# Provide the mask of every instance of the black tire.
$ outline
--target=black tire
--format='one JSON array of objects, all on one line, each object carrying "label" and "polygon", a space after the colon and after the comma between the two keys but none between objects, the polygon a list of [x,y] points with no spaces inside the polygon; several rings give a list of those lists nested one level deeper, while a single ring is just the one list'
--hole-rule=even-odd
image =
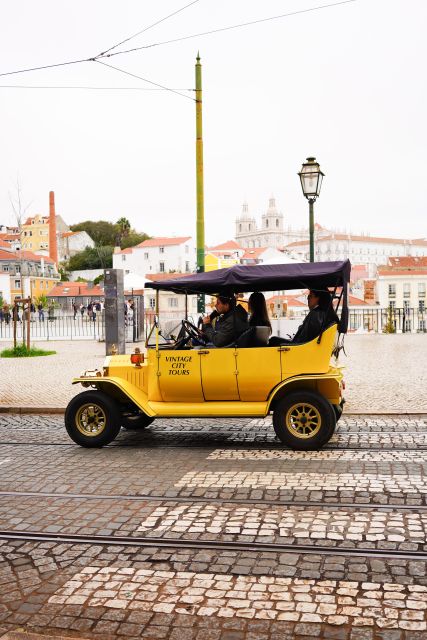
[{"label": "black tire", "polygon": [[336,422],[338,422],[342,415],[343,411],[343,407],[340,403],[339,405],[332,405],[335,413],[336,418]]},{"label": "black tire", "polygon": [[276,435],[282,443],[295,450],[317,450],[327,443],[332,436],[336,425],[335,411],[329,401],[319,394],[310,390],[297,390],[289,393],[278,402],[273,413],[273,424]]},{"label": "black tire", "polygon": [[86,391],[79,394],[72,399],[68,405],[65,414],[65,427],[71,439],[76,443],[84,447],[92,448],[105,446],[114,440],[120,431],[120,414],[116,403],[106,394],[100,391]]},{"label": "black tire", "polygon": [[155,419],[146,415],[145,413],[136,411],[132,412],[130,411],[128,412],[123,412],[120,419],[122,427],[127,430],[140,430],[144,429],[151,424]]}]

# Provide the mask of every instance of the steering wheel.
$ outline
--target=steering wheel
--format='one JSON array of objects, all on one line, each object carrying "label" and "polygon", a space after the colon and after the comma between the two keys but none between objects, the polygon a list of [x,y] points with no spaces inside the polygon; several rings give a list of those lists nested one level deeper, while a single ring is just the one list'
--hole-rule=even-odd
[{"label": "steering wheel", "polygon": [[189,338],[196,339],[194,340],[199,340],[204,337],[203,336],[202,332],[193,324],[190,321],[186,320],[182,320],[182,326],[187,334]]}]

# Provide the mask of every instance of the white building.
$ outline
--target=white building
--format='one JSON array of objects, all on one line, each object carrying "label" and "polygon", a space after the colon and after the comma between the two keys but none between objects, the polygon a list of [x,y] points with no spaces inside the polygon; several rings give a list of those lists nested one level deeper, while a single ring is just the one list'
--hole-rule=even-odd
[{"label": "white building", "polygon": [[424,313],[426,308],[427,274],[427,258],[392,258],[387,266],[381,266],[378,268],[377,291],[377,297],[380,307],[388,307],[405,309],[414,309]]},{"label": "white building", "polygon": [[86,231],[66,231],[57,233],[58,258],[59,262],[65,261],[83,250],[87,247],[93,248],[95,244],[91,237],[90,237]]},{"label": "white building", "polygon": [[255,248],[266,247],[281,248],[291,242],[300,240],[307,236],[307,230],[302,228],[297,230],[293,229],[289,226],[285,227],[283,213],[277,210],[275,197],[270,197],[267,211],[261,217],[261,226],[259,227],[254,216],[249,213],[248,203],[244,201],[241,215],[236,218],[235,225],[236,230],[235,235],[236,242],[243,248]]},{"label": "white building", "polygon": [[[363,235],[332,233],[328,235],[320,235],[315,233],[314,245],[315,261],[331,261],[349,259],[354,264],[361,264],[372,265],[372,276],[376,265],[387,264],[390,256],[427,256],[427,239],[404,239],[386,238]],[[310,239],[289,243],[285,248],[300,260],[309,260],[309,240]]]},{"label": "white building", "polygon": [[113,268],[123,269],[127,273],[134,273],[145,277],[150,274],[179,272],[182,273],[189,273],[195,271],[196,267],[196,249],[195,244],[192,237],[160,237],[148,239],[136,246],[121,250],[116,246],[113,256]]}]

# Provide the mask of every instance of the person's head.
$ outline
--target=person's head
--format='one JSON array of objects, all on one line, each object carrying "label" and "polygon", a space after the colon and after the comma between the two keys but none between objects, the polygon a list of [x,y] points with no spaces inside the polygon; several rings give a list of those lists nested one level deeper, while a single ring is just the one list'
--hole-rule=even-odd
[{"label": "person's head", "polygon": [[253,292],[250,296],[248,302],[248,309],[251,314],[256,314],[257,315],[261,314],[265,311],[267,313],[265,298],[262,292]]},{"label": "person's head", "polygon": [[331,294],[326,290],[310,290],[307,298],[308,306],[310,310],[318,306],[323,310],[327,310],[329,308],[331,301]]},{"label": "person's head", "polygon": [[228,312],[235,307],[235,298],[225,295],[218,295],[216,301],[215,308],[219,314],[224,314]]}]

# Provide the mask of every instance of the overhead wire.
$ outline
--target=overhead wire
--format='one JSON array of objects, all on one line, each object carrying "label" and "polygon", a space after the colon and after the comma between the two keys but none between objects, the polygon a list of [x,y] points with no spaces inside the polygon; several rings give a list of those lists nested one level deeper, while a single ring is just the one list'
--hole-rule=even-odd
[{"label": "overhead wire", "polygon": [[84,62],[100,62],[100,58],[107,58],[150,48],[214,34],[240,28],[275,20],[282,19],[296,15],[320,10],[350,3],[356,2],[359,0],[341,0],[337,2],[295,11],[283,14],[228,26],[177,38],[150,44],[126,50],[104,54],[77,60],[67,61],[59,63],[45,65],[0,73],[0,77],[35,71],[43,70],[63,66],[83,63]]},{"label": "overhead wire", "polygon": [[104,51],[97,55],[96,57],[102,56],[123,44],[138,36],[161,23],[174,16],[200,1],[201,0],[193,0],[193,1],[159,20],[141,30],[129,37],[116,44]]},{"label": "overhead wire", "polygon": [[159,88],[151,87],[139,87],[125,86],[121,87],[105,86],[66,86],[28,85],[0,85],[0,89],[4,88],[11,89],[26,89],[67,90],[67,89],[74,90],[114,90],[118,91],[125,90],[148,91],[160,91],[167,90],[195,92],[195,89],[179,88],[173,88],[175,89],[158,87]]},{"label": "overhead wire", "polygon": [[195,101],[195,98],[191,97],[173,89],[152,81],[148,79],[112,65],[107,63],[100,60],[96,60],[97,63],[115,70],[122,73],[143,81],[165,90],[181,96],[192,101]]},{"label": "overhead wire", "polygon": [[232,25],[190,35],[140,46],[134,48],[116,52],[104,55],[106,57],[110,57],[134,52],[155,47],[174,43],[227,31],[246,27],[267,22],[319,10],[356,2],[359,0],[341,0],[337,2],[294,11],[283,14]]}]

